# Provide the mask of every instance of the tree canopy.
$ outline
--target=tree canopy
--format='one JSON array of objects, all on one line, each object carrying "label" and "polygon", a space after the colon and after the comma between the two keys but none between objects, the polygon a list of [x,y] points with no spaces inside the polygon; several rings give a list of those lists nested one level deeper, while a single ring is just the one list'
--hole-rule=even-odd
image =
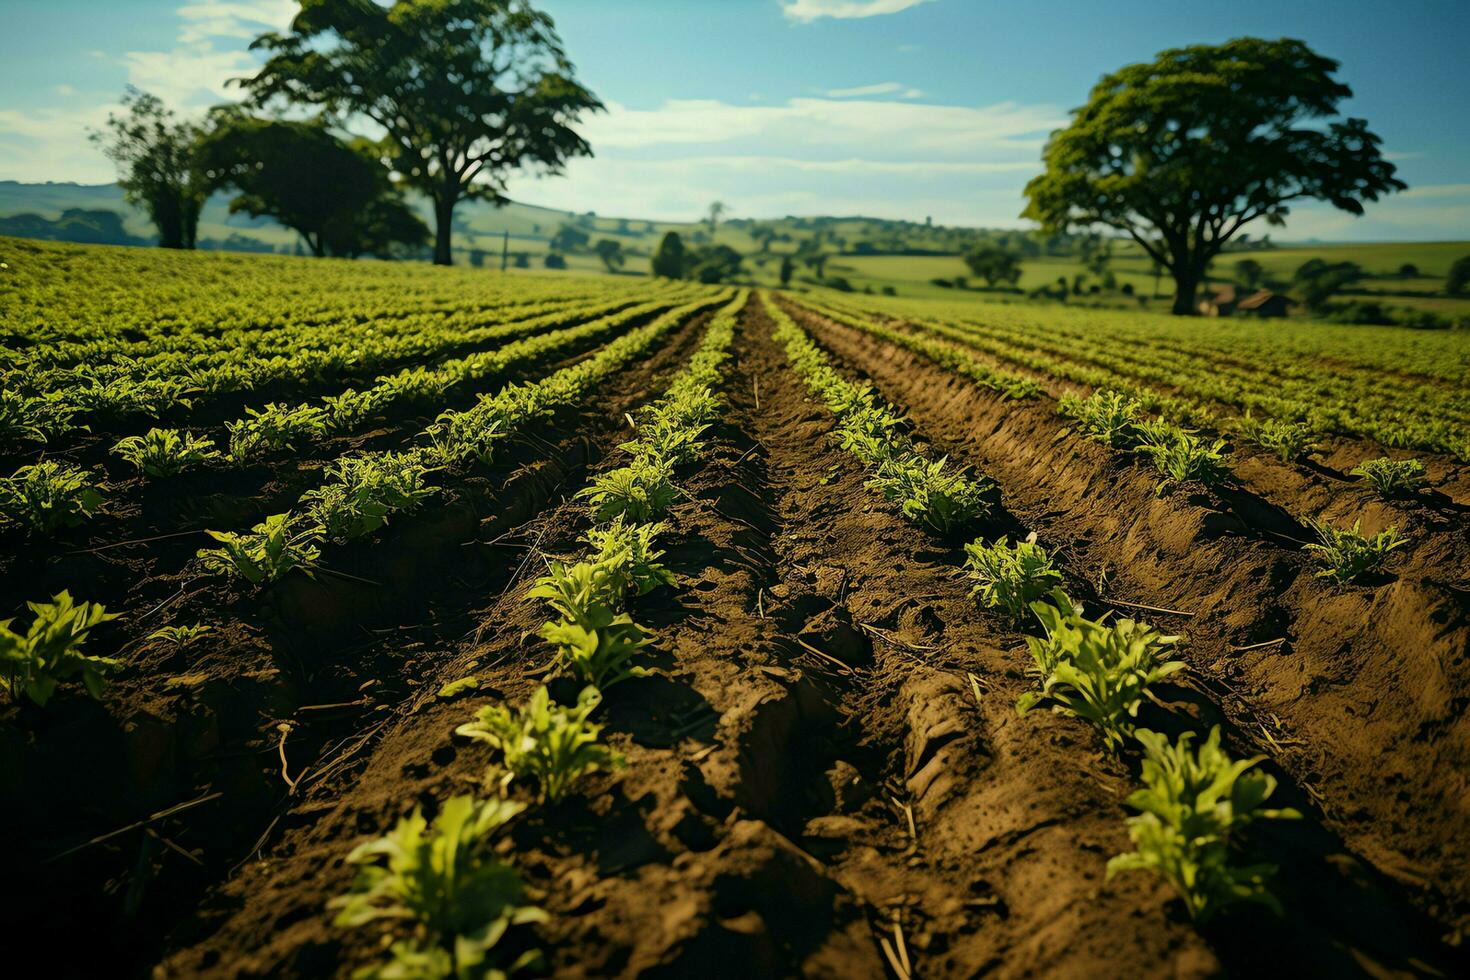
[{"label": "tree canopy", "polygon": [[520,167],[557,174],[572,157],[592,155],[590,147],[575,129],[584,113],[602,109],[600,101],[578,82],[550,18],[525,0],[399,0],[386,7],[369,0],[305,0],[286,34],[262,34],[251,47],[270,56],[257,75],[243,81],[257,106],[277,100],[321,108],[335,124],[350,126],[366,121],[383,134],[379,145],[385,163],[433,202],[436,222],[434,262],[450,264],[454,208],[461,199],[481,199],[503,204],[506,177]]},{"label": "tree canopy", "polygon": [[685,251],[681,237],[676,232],[670,231],[665,234],[651,262],[653,276],[675,279],[683,278],[685,270]]},{"label": "tree canopy", "polygon": [[118,183],[128,201],[143,208],[159,232],[159,245],[166,248],[194,249],[199,216],[208,194],[207,178],[199,167],[196,150],[201,131],[197,125],[179,120],[157,97],[129,86],[122,102],[125,115],[110,114],[103,130],[91,132],[90,138],[118,165],[120,175]]},{"label": "tree canopy", "polygon": [[1242,226],[1258,218],[1280,225],[1294,200],[1319,199],[1354,214],[1362,214],[1364,202],[1405,187],[1380,151],[1380,140],[1361,118],[1336,119],[1338,105],[1352,90],[1334,77],[1339,62],[1317,54],[1301,41],[1240,38],[1218,46],[1202,45],[1164,51],[1151,63],[1127,66],[1102,78],[1067,127],[1052,134],[1044,152],[1045,172],[1027,184],[1028,205],[1022,216],[1038,220],[1047,231],[1102,226],[1126,233],[1175,277],[1175,313],[1194,313],[1194,295],[1210,261]]},{"label": "tree canopy", "polygon": [[314,254],[354,257],[367,253],[386,255],[397,245],[420,246],[428,242],[428,228],[407,205],[371,146],[361,141],[354,145],[343,142],[321,120],[293,121],[256,118],[238,107],[222,107],[212,113],[212,125],[199,144],[199,162],[214,188],[235,187],[239,192],[230,205],[231,212],[271,217],[300,234]]},{"label": "tree canopy", "polygon": [[1021,269],[1019,255],[998,245],[980,244],[965,253],[963,259],[974,275],[984,278],[989,286],[993,287],[999,284],[1014,284],[1020,279]]}]

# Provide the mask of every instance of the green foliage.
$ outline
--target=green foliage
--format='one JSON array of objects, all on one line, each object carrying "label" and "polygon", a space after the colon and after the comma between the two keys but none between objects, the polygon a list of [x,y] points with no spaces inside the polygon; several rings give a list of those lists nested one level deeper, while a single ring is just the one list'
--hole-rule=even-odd
[{"label": "green foliage", "polygon": [[328,417],[325,409],[307,405],[287,406],[269,402],[263,409],[246,408],[247,418],[226,423],[229,434],[229,453],[232,459],[242,461],[268,451],[295,448],[302,440],[319,438],[328,430]]},{"label": "green foliage", "polygon": [[1109,390],[1097,390],[1084,399],[1070,393],[1064,394],[1058,401],[1058,412],[1075,420],[1080,434],[1114,448],[1129,449],[1136,447],[1139,442],[1138,425],[1142,417],[1142,407],[1139,402],[1120,392]]},{"label": "green foliage", "polygon": [[1184,668],[1184,662],[1169,659],[1180,637],[1164,635],[1145,624],[1122,618],[1109,623],[1106,616],[1096,621],[1086,619],[1060,587],[1052,591],[1052,602],[1037,602],[1030,605],[1046,633],[1043,638],[1026,638],[1034,664],[1033,671],[1041,680],[1041,690],[1021,696],[1016,706],[1022,715],[1044,700],[1053,702],[1053,710],[1082,717],[1096,725],[1109,748],[1117,750],[1132,731],[1132,722],[1150,686]]},{"label": "green foliage", "polygon": [[656,277],[672,279],[684,279],[686,268],[686,256],[682,240],[678,233],[671,231],[666,233],[652,259],[652,274]]},{"label": "green foliage", "polygon": [[222,458],[222,454],[216,449],[212,440],[175,429],[150,428],[145,435],[124,437],[113,447],[112,452],[145,474],[156,477],[164,477],[199,468]]},{"label": "green foliage", "polygon": [[1391,526],[1369,539],[1360,533],[1361,521],[1356,521],[1351,529],[1339,529],[1323,524],[1308,522],[1319,538],[1319,543],[1306,544],[1306,548],[1316,555],[1321,568],[1316,577],[1334,579],[1339,585],[1346,585],[1361,576],[1380,568],[1390,551],[1407,544],[1406,540],[1400,537],[1395,526]]},{"label": "green foliage", "polygon": [[646,521],[664,514],[678,498],[678,490],[672,481],[671,468],[663,462],[641,456],[636,458],[628,465],[600,474],[576,494],[577,499],[588,498],[592,507],[595,521],[604,522],[620,517],[639,522]]},{"label": "green foliage", "polygon": [[1047,595],[1062,584],[1062,576],[1053,566],[1045,549],[1035,544],[1035,533],[1012,547],[1004,535],[989,546],[980,538],[965,545],[966,563],[970,576],[976,583],[971,592],[986,608],[1003,608],[1015,621],[1023,619],[1033,602]]},{"label": "green foliage", "polygon": [[963,257],[964,261],[974,275],[984,278],[989,286],[994,287],[999,284],[1015,285],[1021,275],[1020,256],[1008,249],[998,245],[985,243],[976,246],[965,253]]},{"label": "green foliage", "polygon": [[930,461],[915,452],[884,459],[866,485],[889,500],[899,502],[903,516],[941,535],[967,525],[989,512],[983,495],[991,488],[987,482],[969,479],[961,470],[945,471],[947,458]]},{"label": "green foliage", "polygon": [[177,624],[159,628],[146,637],[150,640],[161,640],[172,644],[177,647],[187,646],[200,637],[213,631],[214,627],[204,624]]},{"label": "green foliage", "polygon": [[576,706],[570,708],[552,702],[544,684],[537,689],[528,703],[514,710],[502,705],[488,705],[478,712],[474,721],[458,726],[457,734],[486,742],[500,751],[505,772],[502,787],[517,777],[534,781],[539,787],[539,801],[557,803],[581,777],[596,772],[622,768],[626,762],[617,752],[597,743],[601,728],[587,720],[601,702],[601,695],[595,686],[583,688]]},{"label": "green foliage", "polygon": [[329,903],[338,912],[334,921],[338,926],[357,927],[380,920],[405,921],[415,929],[415,937],[393,944],[388,963],[359,975],[385,980],[434,977],[475,978],[504,977],[539,961],[537,953],[526,953],[508,964],[497,962],[494,950],[510,927],[545,921],[545,912],[528,902],[520,875],[491,850],[495,834],[525,807],[503,799],[479,801],[462,794],[446,801],[430,827],[418,808],[384,837],[358,845],[346,859],[358,869],[351,891]]},{"label": "green foliage", "polygon": [[120,104],[127,114],[120,116],[110,113],[104,131],[93,131],[89,137],[118,165],[119,183],[128,201],[143,208],[157,229],[161,248],[194,249],[200,211],[209,193],[209,181],[198,158],[199,126],[179,120],[157,97],[129,86]]},{"label": "green foliage", "polygon": [[1426,470],[1418,459],[1396,460],[1384,457],[1365,461],[1351,471],[1352,475],[1360,476],[1385,498],[1412,496],[1426,485]]},{"label": "green foliage", "polygon": [[304,495],[302,500],[309,503],[309,519],[319,525],[327,539],[344,541],[371,534],[386,524],[389,514],[413,512],[436,491],[425,482],[430,470],[422,463],[422,453],[410,452],[343,457],[328,465],[324,471],[328,482]]},{"label": "green foliage", "polygon": [[1192,734],[1186,733],[1171,745],[1164,735],[1144,729],[1135,733],[1145,752],[1142,770],[1143,787],[1129,796],[1128,804],[1141,812],[1127,822],[1136,851],[1112,857],[1107,866],[1108,879],[1123,871],[1144,870],[1160,874],[1177,890],[1194,920],[1205,921],[1232,905],[1242,902],[1260,903],[1280,914],[1280,904],[1268,889],[1271,865],[1235,865],[1231,851],[1232,837],[1255,820],[1299,818],[1295,810],[1262,808],[1277,786],[1271,775],[1252,769],[1263,757],[1235,761],[1220,746],[1220,731],[1216,726],[1198,750],[1191,750]]},{"label": "green foliage", "polygon": [[79,526],[94,515],[102,505],[103,497],[90,471],[54,460],[45,460],[39,463],[20,467],[13,475],[0,481],[0,516],[36,531],[49,532],[59,528]]},{"label": "green foliage", "polygon": [[52,405],[60,403],[40,396],[30,395],[6,387],[0,390],[0,447],[14,447],[25,441],[46,442]]},{"label": "green foliage", "polygon": [[68,591],[54,595],[51,603],[34,602],[26,603],[35,615],[26,632],[22,635],[11,628],[14,619],[0,620],[0,680],[13,700],[24,694],[38,705],[44,706],[62,682],[78,676],[91,697],[100,698],[105,686],[105,676],[122,668],[122,662],[115,659],[88,655],[82,648],[92,628],[104,622],[118,618],[118,614],[109,614],[100,603],[75,603]]},{"label": "green foliage", "polygon": [[1309,423],[1268,418],[1257,421],[1249,412],[1240,419],[1240,431],[1246,438],[1274,454],[1284,462],[1293,462],[1318,449],[1316,434]]},{"label": "green foliage", "polygon": [[626,523],[620,515],[604,527],[589,530],[585,538],[592,550],[591,562],[605,570],[608,577],[608,587],[613,595],[644,595],[661,585],[675,585],[675,574],[657,560],[664,554],[654,547],[654,540],[666,529],[664,524]]},{"label": "green foliage", "polygon": [[278,580],[293,569],[300,568],[309,575],[321,552],[316,545],[321,536],[321,529],[314,524],[300,530],[293,528],[293,517],[289,512],[270,516],[247,533],[207,531],[222,546],[214,549],[202,549],[197,553],[207,573],[240,578],[254,585],[268,584]]},{"label": "green foliage", "polygon": [[600,689],[627,678],[644,676],[644,669],[631,665],[632,658],[650,642],[649,635],[625,613],[619,611],[627,583],[626,573],[619,567],[594,561],[585,561],[569,566],[550,560],[547,574],[539,578],[527,597],[545,599],[560,618],[544,623],[537,634],[556,647],[559,665]]},{"label": "green foliage", "polygon": [[1208,487],[1218,486],[1226,481],[1231,473],[1225,454],[1227,443],[1221,438],[1208,443],[1189,431],[1162,420],[1156,420],[1137,426],[1140,441],[1136,448],[1137,452],[1150,458],[1162,478],[1156,486],[1156,493],[1164,495],[1176,487],[1191,483],[1198,483]]},{"label": "green foliage", "polygon": [[1241,37],[1219,45],[1199,45],[1161,52],[1153,63],[1128,65],[1102,78],[1066,129],[1053,133],[1044,152],[1045,172],[1028,183],[1026,216],[1053,230],[1107,226],[1127,233],[1176,278],[1175,313],[1193,313],[1194,295],[1203,269],[1241,227],[1257,218],[1281,224],[1295,198],[1321,199],[1349,213],[1362,214],[1364,202],[1405,187],[1379,149],[1380,140],[1361,119],[1333,119],[1351,90],[1333,77],[1339,63],[1319,55],[1298,40]]},{"label": "green foliage", "polygon": [[1445,292],[1453,297],[1465,293],[1470,286],[1470,256],[1463,256],[1453,262],[1447,276],[1445,286]]}]

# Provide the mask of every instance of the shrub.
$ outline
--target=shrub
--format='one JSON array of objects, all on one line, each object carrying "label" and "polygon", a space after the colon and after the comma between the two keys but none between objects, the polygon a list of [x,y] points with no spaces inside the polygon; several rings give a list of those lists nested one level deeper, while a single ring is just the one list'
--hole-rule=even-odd
[{"label": "shrub", "polygon": [[222,458],[222,454],[216,449],[212,440],[175,429],[151,428],[145,435],[125,437],[113,447],[112,452],[145,474],[156,477],[169,476],[200,467]]},{"label": "shrub", "polygon": [[424,935],[393,944],[390,963],[362,974],[387,980],[435,977],[503,977],[538,962],[539,954],[529,951],[507,965],[492,961],[494,949],[510,926],[546,921],[545,912],[528,903],[520,875],[491,851],[494,834],[525,807],[507,800],[477,801],[465,794],[448,799],[430,828],[419,809],[400,821],[387,836],[356,846],[346,860],[359,868],[351,891],[329,903],[338,911],[334,921],[338,926],[355,927],[382,919],[412,921]]},{"label": "shrub", "polygon": [[315,542],[320,541],[321,529],[314,525],[302,530],[292,530],[292,515],[284,513],[267,517],[265,521],[254,526],[251,533],[207,531],[222,546],[215,549],[201,549],[196,556],[202,559],[205,572],[241,578],[255,585],[274,582],[293,569],[300,568],[309,574],[321,553]]},{"label": "shrub", "polygon": [[490,705],[479,710],[474,721],[458,726],[457,734],[486,742],[501,752],[505,771],[502,788],[515,778],[529,778],[539,786],[539,800],[550,804],[559,801],[578,779],[593,772],[622,768],[625,763],[621,755],[597,742],[601,727],[586,720],[601,702],[601,694],[593,685],[582,689],[576,707],[569,708],[552,702],[545,685],[539,687],[526,705],[514,710],[502,705]]},{"label": "shrub", "polygon": [[12,618],[0,622],[0,669],[7,692],[14,700],[23,693],[38,705],[45,705],[60,682],[78,676],[91,697],[100,698],[105,685],[105,676],[122,668],[122,663],[116,659],[87,655],[82,648],[92,628],[104,622],[118,618],[117,614],[107,613],[104,606],[94,603],[75,603],[67,590],[54,595],[51,603],[27,602],[35,617],[24,635],[11,630]]},{"label": "shrub", "polygon": [[1426,483],[1426,473],[1423,464],[1418,459],[1394,460],[1385,457],[1365,461],[1351,471],[1352,475],[1360,476],[1385,498],[1410,496],[1422,489]]},{"label": "shrub", "polygon": [[63,527],[79,526],[99,511],[103,498],[91,472],[53,459],[38,463],[20,467],[12,476],[0,481],[0,514],[9,520],[37,531],[48,532]]},{"label": "shrub", "polygon": [[1022,620],[1032,603],[1062,584],[1062,576],[1052,565],[1046,550],[1036,544],[1034,534],[1012,547],[1004,535],[989,546],[980,538],[964,546],[971,578],[977,581],[971,592],[986,608],[1002,608],[1015,620]]},{"label": "shrub", "polygon": [[1055,710],[1081,717],[1098,726],[1108,747],[1117,750],[1132,731],[1132,722],[1148,687],[1184,668],[1183,662],[1169,659],[1180,637],[1164,635],[1145,624],[1128,619],[1091,621],[1085,618],[1061,588],[1052,590],[1052,602],[1036,602],[1030,606],[1044,629],[1044,638],[1026,638],[1034,662],[1033,671],[1043,681],[1040,691],[1023,695],[1016,705],[1022,715],[1044,700],[1051,700]]},{"label": "shrub", "polygon": [[1268,865],[1234,865],[1230,847],[1233,835],[1255,820],[1299,818],[1295,810],[1261,808],[1275,790],[1275,780],[1268,774],[1251,769],[1264,757],[1234,761],[1219,746],[1220,734],[1217,726],[1196,752],[1191,750],[1192,735],[1186,732],[1172,746],[1164,735],[1144,729],[1135,734],[1145,752],[1142,770],[1143,787],[1129,796],[1128,804],[1141,812],[1127,821],[1136,851],[1114,856],[1107,865],[1108,879],[1123,871],[1146,870],[1161,874],[1177,890],[1194,920],[1204,921],[1232,904],[1254,901],[1280,913],[1280,904],[1266,886],[1273,869]]},{"label": "shrub", "polygon": [[1390,526],[1370,539],[1360,533],[1361,521],[1356,521],[1351,529],[1339,529],[1309,521],[1320,542],[1306,545],[1307,549],[1317,555],[1321,567],[1316,577],[1333,579],[1344,586],[1359,577],[1380,567],[1390,552],[1408,542],[1399,537],[1395,526]]}]

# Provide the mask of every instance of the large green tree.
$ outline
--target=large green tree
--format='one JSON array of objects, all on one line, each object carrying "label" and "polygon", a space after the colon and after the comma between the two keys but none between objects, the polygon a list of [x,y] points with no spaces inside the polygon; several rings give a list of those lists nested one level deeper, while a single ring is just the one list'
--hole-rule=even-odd
[{"label": "large green tree", "polygon": [[389,255],[395,246],[422,246],[428,242],[428,228],[408,206],[373,148],[363,140],[351,145],[337,137],[322,120],[303,121],[262,119],[234,106],[215,109],[210,130],[200,143],[199,162],[216,188],[234,187],[238,192],[229,210],[273,218],[301,235],[314,255],[356,256],[366,254]]},{"label": "large green tree", "polygon": [[104,128],[89,135],[119,167],[119,185],[128,201],[143,208],[157,229],[161,248],[194,249],[200,212],[208,195],[208,180],[198,165],[197,148],[203,129],[191,122],[180,120],[157,97],[129,86],[121,104],[125,114],[110,114]]},{"label": "large green tree", "polygon": [[1241,227],[1258,218],[1281,225],[1295,199],[1320,199],[1350,213],[1362,214],[1364,202],[1405,187],[1380,151],[1380,140],[1361,118],[1338,119],[1338,104],[1353,93],[1334,77],[1339,62],[1317,54],[1300,41],[1240,38],[1218,46],[1203,45],[1163,51],[1154,62],[1127,66],[1102,78],[1067,127],[1052,134],[1044,152],[1045,172],[1027,184],[1028,205],[1023,214],[1051,231],[1102,226],[1124,232],[1173,275],[1176,285],[1173,312],[1186,315],[1195,312],[1195,293],[1211,260]]},{"label": "large green tree", "polygon": [[270,55],[259,73],[244,82],[257,106],[277,100],[321,108],[337,123],[350,127],[367,122],[379,133],[385,162],[409,185],[432,200],[436,224],[434,262],[450,265],[454,209],[461,200],[480,199],[503,204],[505,180],[519,168],[558,173],[573,156],[591,156],[591,149],[574,128],[584,113],[602,109],[600,101],[577,81],[551,19],[524,0],[398,0],[387,7],[370,0],[305,0],[286,34],[263,34],[251,46]]},{"label": "large green tree", "polygon": [[974,275],[984,278],[989,286],[993,287],[1001,283],[1014,285],[1021,276],[1021,265],[1017,254],[999,245],[984,243],[975,246],[965,253],[963,257],[964,261]]}]

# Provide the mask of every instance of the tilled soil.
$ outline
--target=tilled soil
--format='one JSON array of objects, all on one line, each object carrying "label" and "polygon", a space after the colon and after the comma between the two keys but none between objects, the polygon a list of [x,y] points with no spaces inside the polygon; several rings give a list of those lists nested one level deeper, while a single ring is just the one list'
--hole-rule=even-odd
[{"label": "tilled soil", "polygon": [[[916,438],[999,482],[993,517],[952,541],[925,535],[863,487],[865,473],[828,439],[833,420],[788,368],[756,300],[746,306],[724,385],[728,406],[659,541],[679,584],[634,601],[633,618],[656,631],[646,677],[611,686],[598,715],[628,768],[588,779],[560,805],[531,808],[514,826],[505,848],[551,919],[506,941],[543,949],[552,976],[1209,976],[1228,973],[1455,975],[1468,967],[1442,936],[1459,922],[1465,799],[1431,763],[1458,756],[1465,609],[1433,584],[1444,569],[1416,550],[1393,566],[1394,581],[1334,596],[1302,558],[1211,501],[1153,497],[1149,476],[1058,432],[1057,419],[992,397],[922,361],[825,322],[805,321],[843,364],[913,415]],[[100,846],[121,888],[138,888],[128,860],[166,869],[141,898],[150,935],[108,946],[89,975],[340,977],[380,956],[376,930],[333,927],[325,904],[351,883],[346,854],[420,805],[430,814],[451,794],[481,790],[489,752],[452,732],[490,700],[523,701],[546,676],[551,651],[532,636],[547,612],[523,593],[549,556],[575,557],[588,526],[585,504],[569,499],[598,466],[615,466],[622,414],[656,394],[698,339],[691,328],[605,387],[598,403],[564,419],[510,464],[355,552],[341,568],[407,595],[385,602],[381,585],[300,579],[253,615],[239,599],[229,638],[201,658],[222,714],[249,682],[260,688],[208,755],[242,752],[240,766],[187,767],[170,800],[223,796]],[[1168,732],[1221,723],[1237,755],[1263,744],[1283,802],[1306,811],[1306,819],[1251,835],[1249,845],[1280,866],[1285,919],[1247,910],[1199,930],[1163,881],[1140,873],[1104,880],[1107,858],[1128,848],[1123,800],[1137,785],[1137,758],[1109,754],[1085,722],[1039,711],[1017,716],[1015,699],[1032,687],[1023,635],[976,606],[961,570],[965,538],[1032,531],[1064,559],[1069,589],[1095,607],[1102,566],[1104,596],[1194,612],[1191,618],[1135,613],[1188,636],[1190,668],[1143,721]],[[198,718],[173,702],[170,752],[199,752]],[[473,672],[482,687],[450,700],[435,695],[443,684]],[[50,845],[82,837],[80,821],[55,829]],[[161,911],[150,903],[168,886],[186,896]],[[1391,625],[1337,618],[1389,609]],[[1411,675],[1436,664],[1443,693]],[[95,903],[115,921],[122,895]],[[1286,634],[1279,648],[1233,649]],[[552,690],[566,700],[576,685],[558,678]],[[169,846],[205,858],[199,871]],[[183,673],[183,655],[154,669]],[[1418,881],[1393,860],[1419,863]],[[124,705],[144,696],[119,684]]]}]

